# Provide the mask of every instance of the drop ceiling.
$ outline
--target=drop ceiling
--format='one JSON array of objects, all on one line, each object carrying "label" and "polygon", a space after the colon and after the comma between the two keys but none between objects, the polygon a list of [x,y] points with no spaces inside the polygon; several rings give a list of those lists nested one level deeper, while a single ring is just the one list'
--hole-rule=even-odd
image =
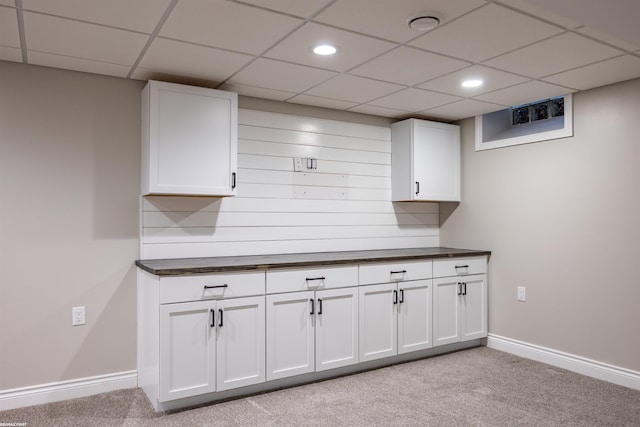
[{"label": "drop ceiling", "polygon": [[[452,121],[543,98],[561,95],[640,77],[640,3],[636,0],[505,0],[87,0],[0,0],[0,60],[19,62],[141,80],[153,79],[202,85],[236,92],[242,95],[396,118],[423,117]],[[439,17],[440,27],[425,33],[410,29],[407,20],[424,14]],[[330,57],[315,56],[310,49],[320,42],[338,45],[338,53]],[[484,80],[482,87],[466,89],[459,84],[470,77]]]}]

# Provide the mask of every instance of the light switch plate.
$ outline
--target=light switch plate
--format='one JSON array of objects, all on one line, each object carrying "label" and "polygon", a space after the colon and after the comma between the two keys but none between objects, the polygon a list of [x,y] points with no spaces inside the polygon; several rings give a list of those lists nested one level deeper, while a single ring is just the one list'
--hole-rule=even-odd
[{"label": "light switch plate", "polygon": [[77,307],[72,307],[72,326],[84,325],[85,323],[85,307],[83,306],[79,306]]},{"label": "light switch plate", "polygon": [[522,286],[518,286],[517,289],[517,300],[522,302],[526,301],[526,288]]},{"label": "light switch plate", "polygon": [[301,158],[294,158],[294,171],[299,172],[303,170],[303,159]]}]

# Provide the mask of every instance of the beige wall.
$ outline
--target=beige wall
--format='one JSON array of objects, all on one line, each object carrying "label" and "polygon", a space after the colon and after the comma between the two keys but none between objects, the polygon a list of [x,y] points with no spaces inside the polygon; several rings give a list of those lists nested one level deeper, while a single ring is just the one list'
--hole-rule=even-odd
[{"label": "beige wall", "polygon": [[[490,264],[489,329],[490,333],[562,351],[640,372],[640,309],[640,282],[636,270],[640,257],[640,109],[640,79],[575,94],[574,99],[574,137],[480,152],[474,152],[474,123],[472,118],[462,122],[463,201],[459,206],[441,205],[441,245],[493,250]],[[526,286],[527,302],[516,302],[516,288]]]},{"label": "beige wall", "polygon": [[[24,65],[0,61],[0,207],[0,348],[2,353],[0,368],[0,389],[8,389],[136,369],[135,260],[138,253],[138,199],[140,183],[140,92],[143,82]],[[85,305],[87,325],[71,327],[71,307]]]}]

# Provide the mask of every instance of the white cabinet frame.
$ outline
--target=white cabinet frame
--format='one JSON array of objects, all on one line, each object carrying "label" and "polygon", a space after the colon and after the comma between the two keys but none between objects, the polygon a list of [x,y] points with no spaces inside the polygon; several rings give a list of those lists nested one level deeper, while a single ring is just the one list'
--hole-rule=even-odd
[{"label": "white cabinet frame", "polygon": [[460,133],[460,126],[417,119],[408,119],[391,124],[392,134],[391,152],[392,156],[392,201],[461,201]]},{"label": "white cabinet frame", "polygon": [[433,347],[432,338],[432,279],[427,279],[365,286],[360,287],[359,315],[360,319],[359,337],[360,345],[360,361],[373,360]]},{"label": "white cabinet frame", "polygon": [[161,402],[265,382],[265,368],[264,297],[259,296],[215,301],[200,301],[160,305],[159,401]]},{"label": "white cabinet frame", "polygon": [[237,94],[218,90],[149,80],[142,93],[142,195],[179,195],[232,196],[236,194],[237,168]]},{"label": "white cabinet frame", "polygon": [[267,317],[267,381],[318,371],[326,370],[358,363],[358,287],[347,287],[314,291],[291,292],[282,294],[266,295]]},{"label": "white cabinet frame", "polygon": [[434,345],[442,345],[486,337],[487,333],[487,277],[485,273],[476,275],[447,277],[434,279],[434,294],[433,325]]}]

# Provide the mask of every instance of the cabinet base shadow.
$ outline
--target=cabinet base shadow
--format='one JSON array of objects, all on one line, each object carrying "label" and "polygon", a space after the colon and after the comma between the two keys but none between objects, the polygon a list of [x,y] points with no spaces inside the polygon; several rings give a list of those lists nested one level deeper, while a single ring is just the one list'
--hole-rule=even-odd
[{"label": "cabinet base shadow", "polygon": [[366,362],[322,372],[315,372],[267,382],[251,386],[243,387],[221,392],[210,393],[182,399],[178,399],[168,402],[152,402],[157,412],[175,412],[218,402],[235,399],[291,387],[303,385],[354,374],[393,365],[431,357],[476,347],[483,345],[484,340],[479,339],[446,345]]}]

